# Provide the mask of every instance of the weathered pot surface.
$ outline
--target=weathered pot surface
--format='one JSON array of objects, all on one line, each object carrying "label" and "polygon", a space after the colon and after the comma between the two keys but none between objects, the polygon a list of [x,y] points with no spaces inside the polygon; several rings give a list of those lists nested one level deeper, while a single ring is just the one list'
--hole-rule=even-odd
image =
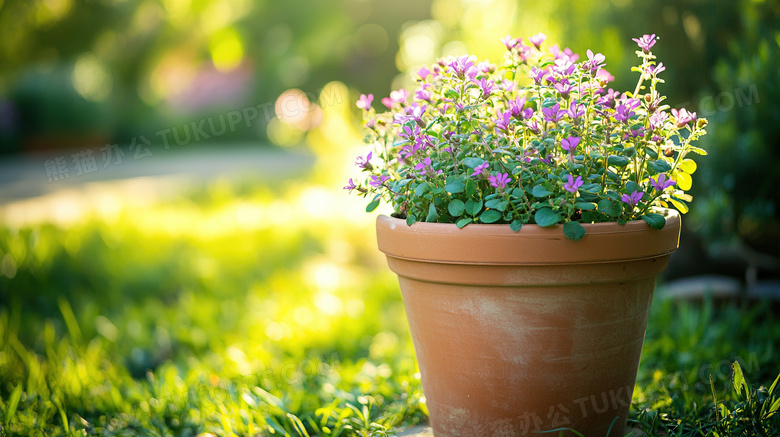
[{"label": "weathered pot surface", "polygon": [[644,222],[588,224],[586,237],[576,242],[566,239],[559,225],[548,229],[528,224],[515,234],[507,225],[470,225],[462,229],[450,224],[418,223],[408,227],[404,221],[382,215],[376,220],[379,248],[386,254],[390,268],[398,274],[435,436],[524,435],[557,428],[572,428],[588,436],[604,436],[611,427],[610,436],[622,436],[630,404],[656,276],[663,271],[679,242],[680,216],[670,210],[665,228],[655,231]]}]

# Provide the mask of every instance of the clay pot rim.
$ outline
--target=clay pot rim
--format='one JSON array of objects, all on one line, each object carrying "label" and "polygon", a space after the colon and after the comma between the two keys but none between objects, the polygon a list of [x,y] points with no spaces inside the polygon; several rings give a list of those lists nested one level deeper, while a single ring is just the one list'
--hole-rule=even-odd
[{"label": "clay pot rim", "polygon": [[508,224],[471,224],[460,230],[455,224],[417,222],[409,227],[404,220],[382,215],[377,217],[376,225],[379,249],[390,257],[415,261],[458,264],[499,264],[532,265],[603,263],[646,259],[668,255],[678,248],[681,222],[679,213],[674,210],[666,210],[666,225],[660,230],[653,229],[641,219],[621,225],[616,222],[585,224],[586,234],[582,240],[574,242],[566,238],[562,230],[563,226],[542,227],[534,224],[524,225],[519,232],[512,231]]}]

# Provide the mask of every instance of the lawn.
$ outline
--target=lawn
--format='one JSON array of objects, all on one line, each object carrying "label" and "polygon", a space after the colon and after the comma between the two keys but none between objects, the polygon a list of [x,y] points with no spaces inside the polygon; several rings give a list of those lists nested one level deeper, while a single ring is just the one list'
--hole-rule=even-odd
[{"label": "lawn", "polygon": [[[383,435],[426,420],[426,408],[396,280],[374,246],[372,219],[343,194],[299,179],[275,189],[258,183],[215,183],[193,189],[176,198],[147,207],[88,212],[75,223],[46,223],[0,229],[0,435],[287,435],[296,436]],[[780,322],[769,304],[689,303],[658,299],[654,301],[629,423],[651,435],[780,435],[780,414],[772,414],[780,405],[780,393],[769,394],[780,360]],[[748,388],[731,368],[735,360],[740,363]]]}]

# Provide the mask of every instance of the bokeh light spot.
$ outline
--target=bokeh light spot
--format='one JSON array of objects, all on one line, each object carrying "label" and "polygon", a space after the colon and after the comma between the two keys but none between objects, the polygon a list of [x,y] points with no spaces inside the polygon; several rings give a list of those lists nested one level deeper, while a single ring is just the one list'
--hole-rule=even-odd
[{"label": "bokeh light spot", "polygon": [[225,72],[233,70],[240,65],[244,55],[244,50],[242,41],[237,31],[232,28],[227,28],[214,34],[210,42],[209,48],[214,66],[219,70]]},{"label": "bokeh light spot", "polygon": [[92,53],[80,56],[76,62],[72,75],[72,83],[76,91],[83,97],[88,100],[95,101],[102,101],[109,95],[112,87],[112,80],[110,75],[105,67]]}]

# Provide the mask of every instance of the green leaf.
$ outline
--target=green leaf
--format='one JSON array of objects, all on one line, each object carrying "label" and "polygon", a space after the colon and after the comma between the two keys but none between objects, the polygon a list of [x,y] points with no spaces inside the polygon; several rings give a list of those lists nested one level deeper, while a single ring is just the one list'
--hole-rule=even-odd
[{"label": "green leaf", "polygon": [[372,212],[377,208],[380,203],[380,198],[376,198],[368,204],[365,211],[369,213]]},{"label": "green leaf", "polygon": [[478,215],[482,208],[483,204],[481,200],[477,201],[472,200],[468,200],[465,204],[465,208],[467,213],[473,216],[474,216]]},{"label": "green leaf", "polygon": [[533,188],[532,193],[534,197],[541,198],[547,197],[548,196],[552,194],[552,192],[548,190],[544,187],[542,185],[538,185],[534,187]]},{"label": "green leaf", "polygon": [[449,89],[443,94],[450,99],[454,99],[457,100],[459,96],[457,92],[456,91],[452,89]]},{"label": "green leaf", "polygon": [[306,430],[304,425],[298,417],[290,413],[285,414],[292,424],[294,429],[299,437],[310,437]]},{"label": "green leaf", "polygon": [[471,218],[464,218],[457,221],[456,226],[461,229],[467,225],[473,222]]},{"label": "green leaf", "polygon": [[521,229],[523,225],[522,221],[518,220],[515,220],[510,223],[510,228],[512,231],[517,232]]},{"label": "green leaf", "polygon": [[599,211],[611,217],[617,217],[621,215],[623,211],[618,205],[617,203],[609,199],[601,199],[598,203],[598,211]]},{"label": "green leaf", "polygon": [[504,212],[505,211],[507,206],[507,202],[502,199],[498,198],[499,199],[493,199],[486,202],[485,201],[485,206],[488,208],[495,209],[499,211]]},{"label": "green leaf", "polygon": [[466,188],[465,188],[467,196],[474,196],[477,192],[477,187],[475,182],[471,179],[467,179],[466,182]]},{"label": "green leaf", "polygon": [[585,211],[590,210],[595,210],[597,206],[593,203],[585,202],[577,202],[579,203],[575,203],[574,207],[581,210]]},{"label": "green leaf", "polygon": [[486,223],[494,223],[502,218],[502,213],[496,210],[491,209],[485,211],[481,214],[479,218],[481,222]]},{"label": "green leaf", "polygon": [[455,194],[463,192],[465,189],[465,184],[458,177],[453,175],[448,177],[445,187],[445,190],[450,193]]},{"label": "green leaf", "polygon": [[777,385],[780,380],[780,373],[778,376],[770,387],[767,394],[770,398],[772,396]]},{"label": "green leaf", "polygon": [[468,167],[472,169],[473,169],[485,163],[486,162],[482,159],[477,157],[468,157],[464,159],[464,164]]},{"label": "green leaf", "polygon": [[553,211],[549,208],[543,208],[536,211],[534,215],[534,220],[539,226],[546,227],[552,226],[556,224],[561,220],[561,216],[557,213]]},{"label": "green leaf", "polygon": [[641,187],[636,182],[632,181],[628,181],[625,186],[628,193],[643,191]]},{"label": "green leaf", "polygon": [[[735,361],[732,366],[734,372],[733,379],[733,384],[738,397],[741,400],[749,400],[750,396],[750,390],[746,381],[743,373],[741,367],[737,361]],[[742,393],[744,389],[744,397]]]},{"label": "green leaf", "polygon": [[629,159],[623,156],[614,155],[610,155],[608,159],[608,164],[612,166],[620,167],[624,167],[630,163]]},{"label": "green leaf", "polygon": [[411,214],[407,216],[406,221],[407,225],[410,226],[414,224],[417,220],[417,218],[415,215]]},{"label": "green leaf", "polygon": [[581,191],[589,193],[597,193],[601,191],[601,187],[599,184],[595,183],[588,183],[581,186],[580,185],[579,191]]},{"label": "green leaf", "polygon": [[650,170],[652,174],[663,173],[667,172],[671,170],[671,165],[664,159],[662,158],[657,160],[648,162],[647,166],[648,170]]},{"label": "green leaf", "polygon": [[458,217],[463,214],[465,210],[465,206],[464,202],[458,199],[453,199],[448,205],[448,212],[454,217]]},{"label": "green leaf", "polygon": [[649,213],[641,216],[641,218],[646,222],[653,228],[658,230],[662,229],[665,225],[665,218],[660,214],[652,213]]},{"label": "green leaf", "polygon": [[650,148],[646,148],[645,151],[646,154],[654,160],[658,158],[658,155],[654,150]]},{"label": "green leaf", "polygon": [[428,213],[426,217],[426,222],[436,222],[436,221],[439,217],[439,215],[433,202],[430,202]]},{"label": "green leaf", "polygon": [[427,182],[421,182],[415,189],[415,195],[419,197],[429,190],[429,187]]},{"label": "green leaf", "polygon": [[563,229],[565,236],[569,239],[573,241],[577,241],[581,239],[585,236],[586,232],[584,227],[579,223],[574,221],[570,221],[564,224]]},{"label": "green leaf", "polygon": [[4,422],[6,425],[10,423],[11,418],[13,418],[15,414],[22,392],[23,388],[22,384],[18,384],[14,390],[11,394],[9,398],[4,417]]}]

